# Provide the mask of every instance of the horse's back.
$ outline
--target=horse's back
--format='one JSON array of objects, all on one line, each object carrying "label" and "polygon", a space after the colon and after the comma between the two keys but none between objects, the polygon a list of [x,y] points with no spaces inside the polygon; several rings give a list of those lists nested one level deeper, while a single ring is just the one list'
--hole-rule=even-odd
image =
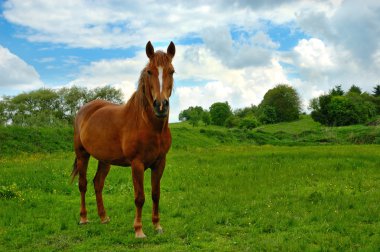
[{"label": "horse's back", "polygon": [[79,110],[75,119],[74,130],[74,145],[75,149],[85,147],[86,139],[91,139],[98,140],[100,134],[105,135],[108,133],[104,131],[106,125],[112,123],[112,121],[121,110],[121,105],[117,105],[107,101],[103,100],[97,99],[86,104]]},{"label": "horse's back", "polygon": [[104,107],[111,106],[118,106],[110,102],[104,100],[96,99],[82,106],[82,107],[78,112],[75,119],[75,126],[78,130],[78,125],[80,128],[80,124],[89,119],[94,113],[95,112],[100,109]]}]

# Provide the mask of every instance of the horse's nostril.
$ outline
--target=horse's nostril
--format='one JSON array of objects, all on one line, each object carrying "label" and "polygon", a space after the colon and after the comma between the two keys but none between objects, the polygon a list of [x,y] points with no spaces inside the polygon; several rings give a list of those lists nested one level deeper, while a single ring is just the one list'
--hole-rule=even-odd
[{"label": "horse's nostril", "polygon": [[157,107],[158,103],[157,105],[157,101],[156,98],[153,102],[153,106],[156,107]]},{"label": "horse's nostril", "polygon": [[163,104],[164,106],[168,106],[169,105],[169,101],[166,99],[164,99]]}]

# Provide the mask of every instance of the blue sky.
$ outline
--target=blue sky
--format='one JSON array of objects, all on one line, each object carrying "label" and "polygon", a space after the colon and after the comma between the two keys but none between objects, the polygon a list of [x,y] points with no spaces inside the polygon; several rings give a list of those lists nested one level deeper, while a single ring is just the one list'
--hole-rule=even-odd
[{"label": "blue sky", "polygon": [[380,59],[380,16],[378,11],[380,4],[376,1],[343,1],[339,0],[307,1],[168,1],[163,2],[129,1],[33,1],[12,0],[0,2],[0,96],[11,95],[43,87],[56,88],[75,85],[91,88],[107,85],[122,89],[126,100],[134,90],[140,71],[146,63],[145,45],[149,39],[157,49],[165,50],[171,40],[176,44],[177,53],[173,63],[176,69],[175,90],[172,98],[171,121],[178,121],[178,112],[190,106],[200,105],[207,109],[213,102],[227,101],[235,108],[258,104],[267,90],[280,83],[286,83],[295,87],[300,94],[306,110],[309,100],[341,83],[346,90],[354,83],[369,93],[379,81]]}]

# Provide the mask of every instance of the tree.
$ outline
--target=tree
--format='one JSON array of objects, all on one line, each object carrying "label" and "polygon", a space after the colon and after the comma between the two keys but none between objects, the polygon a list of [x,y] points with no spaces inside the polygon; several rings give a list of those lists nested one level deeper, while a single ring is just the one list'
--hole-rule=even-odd
[{"label": "tree", "polygon": [[189,121],[193,127],[196,126],[198,126],[200,120],[201,120],[203,112],[203,110],[200,110],[194,109],[189,112]]},{"label": "tree", "polygon": [[275,116],[271,119],[274,119],[273,122],[293,121],[298,119],[301,111],[301,102],[298,94],[296,90],[292,87],[284,84],[280,84],[272,89],[268,90],[259,106],[259,110],[262,112],[268,110],[268,107],[272,107],[275,112]]},{"label": "tree", "polygon": [[352,85],[348,91],[348,93],[353,93],[362,94],[362,92],[361,88],[355,85]]},{"label": "tree", "polygon": [[375,104],[369,99],[369,95],[365,93],[359,94],[355,92],[349,92],[344,95],[334,96],[330,94],[326,95],[322,95],[317,98],[312,99],[310,103],[310,107],[313,111],[311,113],[312,118],[316,121],[322,124],[330,126],[340,126],[347,125],[364,123],[368,121],[376,115],[376,108]]},{"label": "tree", "polygon": [[3,125],[5,125],[7,121],[7,106],[5,102],[6,101],[0,100],[0,126]]},{"label": "tree", "polygon": [[375,86],[373,92],[373,96],[378,97],[380,97],[380,85],[376,85],[378,86]]},{"label": "tree", "polygon": [[332,90],[331,89],[329,94],[333,96],[340,96],[344,95],[344,91],[342,89],[341,85],[336,85]]},{"label": "tree", "polygon": [[93,99],[100,98],[108,100],[115,103],[121,103],[122,92],[119,90],[108,86],[91,90],[74,86],[70,88],[64,88],[57,90],[48,89],[44,88],[21,94],[11,97],[3,97],[0,106],[0,124],[8,123],[21,126],[53,126],[65,124],[73,122],[75,115],[80,107]]},{"label": "tree", "polygon": [[272,124],[278,122],[276,109],[272,106],[267,105],[263,105],[259,107],[258,113],[258,117],[259,121],[263,124]]},{"label": "tree", "polygon": [[227,103],[229,102],[217,102],[211,105],[209,110],[210,112],[211,120],[212,124],[222,126],[224,125],[227,118],[232,115],[232,111],[230,105]]},{"label": "tree", "polygon": [[197,126],[199,121],[201,120],[204,112],[204,110],[202,107],[198,106],[192,107],[192,106],[187,109],[180,112],[179,116],[179,120],[182,121],[189,121],[193,126]]},{"label": "tree", "polygon": [[211,121],[211,117],[209,112],[208,111],[204,111],[202,115],[202,120],[206,126],[210,125]]},{"label": "tree", "polygon": [[253,105],[249,106],[251,107],[240,108],[242,109],[237,109],[234,111],[234,115],[240,118],[244,118],[250,116],[254,116],[256,113],[258,109],[258,107]]}]

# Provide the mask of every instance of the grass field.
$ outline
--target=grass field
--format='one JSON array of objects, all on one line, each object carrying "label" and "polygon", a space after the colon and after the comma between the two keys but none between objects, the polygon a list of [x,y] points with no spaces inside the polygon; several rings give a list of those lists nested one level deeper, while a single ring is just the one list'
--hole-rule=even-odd
[{"label": "grass field", "polygon": [[[112,221],[106,225],[100,224],[97,216],[94,192],[90,182],[87,203],[91,224],[84,226],[77,225],[79,218],[79,194],[76,183],[69,185],[69,178],[73,157],[73,152],[62,152],[50,154],[29,154],[0,158],[0,251],[128,251],[132,249],[144,251],[191,251],[201,249],[208,251],[255,251],[259,250],[306,251],[351,250],[380,251],[380,145],[295,146],[256,146],[245,144],[223,144],[208,138],[201,138],[198,147],[190,143],[184,147],[177,138],[169,155],[166,169],[162,182],[161,219],[164,230],[164,235],[155,235],[150,221],[151,210],[149,169],[145,174],[147,200],[143,212],[144,231],[149,237],[144,240],[135,240],[133,230],[134,206],[130,168],[113,167],[106,181],[104,195],[106,208]],[[93,178],[96,163],[91,161],[88,176]],[[183,131],[184,138],[190,133]]]}]

